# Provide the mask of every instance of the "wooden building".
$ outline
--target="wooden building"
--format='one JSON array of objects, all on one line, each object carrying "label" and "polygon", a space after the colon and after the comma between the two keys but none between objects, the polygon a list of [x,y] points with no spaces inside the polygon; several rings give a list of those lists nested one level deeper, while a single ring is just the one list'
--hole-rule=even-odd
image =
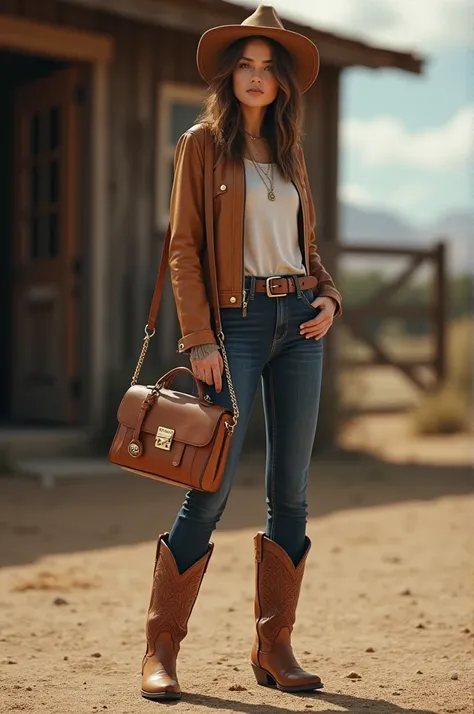
[{"label": "wooden building", "polygon": [[[2,421],[3,425],[65,425],[93,431],[101,430],[108,411],[112,384],[115,399],[124,389],[140,347],[167,217],[174,147],[178,136],[193,123],[206,88],[196,70],[195,55],[198,38],[205,29],[219,24],[239,23],[252,11],[220,0],[0,0],[0,82],[1,86],[0,187],[2,334],[1,367]],[[319,215],[319,239],[325,263],[334,269],[337,228],[338,103],[341,71],[352,66],[422,71],[419,57],[384,49],[285,21],[285,26],[310,36],[319,47],[322,63],[319,79],[306,96],[306,157]],[[150,359],[154,376],[176,362],[177,322],[168,289]]]}]

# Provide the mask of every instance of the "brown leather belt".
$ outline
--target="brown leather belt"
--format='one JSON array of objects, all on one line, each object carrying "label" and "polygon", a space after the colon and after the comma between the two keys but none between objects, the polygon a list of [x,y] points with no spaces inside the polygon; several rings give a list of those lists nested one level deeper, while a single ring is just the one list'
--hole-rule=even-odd
[{"label": "brown leather belt", "polygon": [[[295,282],[295,278],[284,278],[277,276],[272,276],[265,279],[256,279],[255,284],[255,291],[259,293],[266,293],[270,297],[282,297],[296,291]],[[315,289],[317,284],[317,279],[313,276],[302,276],[297,278],[301,290]]]}]

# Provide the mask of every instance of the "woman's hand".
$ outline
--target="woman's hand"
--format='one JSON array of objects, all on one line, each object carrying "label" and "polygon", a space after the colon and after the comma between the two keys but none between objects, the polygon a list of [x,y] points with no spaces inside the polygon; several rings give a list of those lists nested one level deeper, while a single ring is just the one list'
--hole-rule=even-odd
[{"label": "woman's hand", "polygon": [[214,384],[217,393],[222,391],[222,384],[223,362],[222,357],[219,351],[215,350],[209,354],[204,359],[196,360],[191,360],[191,366],[193,373],[197,379],[209,385]]},{"label": "woman's hand", "polygon": [[300,325],[300,334],[307,339],[311,338],[318,340],[325,335],[333,324],[333,318],[337,308],[337,303],[333,298],[327,297],[318,297],[311,303],[313,307],[320,308],[319,314],[313,319]]}]

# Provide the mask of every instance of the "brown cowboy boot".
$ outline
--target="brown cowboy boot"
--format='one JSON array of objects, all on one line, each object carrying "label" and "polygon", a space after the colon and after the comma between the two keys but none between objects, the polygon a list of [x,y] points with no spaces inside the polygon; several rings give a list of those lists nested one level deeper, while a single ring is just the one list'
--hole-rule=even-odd
[{"label": "brown cowboy boot", "polygon": [[197,597],[201,583],[213,550],[213,544],[209,543],[209,549],[205,555],[183,573],[179,574],[175,560],[166,542],[168,534],[160,535],[158,540],[151,597],[146,627],[147,647],[142,666],[142,682],[141,693],[143,697],[155,700],[180,700],[181,694],[176,671],[176,662],[181,642],[187,634],[187,624]]},{"label": "brown cowboy boot", "polygon": [[285,550],[259,531],[254,540],[255,546],[256,587],[255,600],[256,634],[251,655],[251,661],[257,683],[264,686],[276,686],[279,690],[287,692],[308,691],[322,688],[323,684],[318,676],[304,671],[299,665],[294,656],[291,644],[291,637],[306,559],[311,546],[310,540],[306,536],[306,546],[304,554],[296,568]]}]

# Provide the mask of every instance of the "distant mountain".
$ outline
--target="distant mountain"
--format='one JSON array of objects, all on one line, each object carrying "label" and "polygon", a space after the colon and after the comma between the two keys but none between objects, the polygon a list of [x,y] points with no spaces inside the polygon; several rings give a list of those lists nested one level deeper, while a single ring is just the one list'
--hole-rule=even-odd
[{"label": "distant mountain", "polygon": [[468,214],[458,213],[453,213],[446,216],[435,224],[425,233],[428,240],[442,240],[446,237],[449,243],[448,253],[451,254],[450,264],[455,272],[465,272],[469,269],[472,273],[474,269],[474,221],[472,216]]},{"label": "distant mountain", "polygon": [[418,238],[417,231],[403,219],[390,213],[381,211],[377,212],[366,210],[347,204],[340,204],[339,211],[340,228],[342,241],[349,243],[367,243],[371,244],[386,243],[396,243],[409,244]]},{"label": "distant mountain", "polygon": [[[417,245],[426,246],[437,243],[441,240],[447,242],[448,262],[448,268],[450,272],[459,273],[474,270],[474,219],[468,212],[462,212],[449,214],[423,229],[419,229],[412,225],[405,219],[392,213],[381,211],[372,211],[345,204],[340,204],[340,226],[341,242],[348,244],[364,243],[374,245],[381,244]],[[368,261],[357,258],[357,266],[375,265],[374,259]]]}]

